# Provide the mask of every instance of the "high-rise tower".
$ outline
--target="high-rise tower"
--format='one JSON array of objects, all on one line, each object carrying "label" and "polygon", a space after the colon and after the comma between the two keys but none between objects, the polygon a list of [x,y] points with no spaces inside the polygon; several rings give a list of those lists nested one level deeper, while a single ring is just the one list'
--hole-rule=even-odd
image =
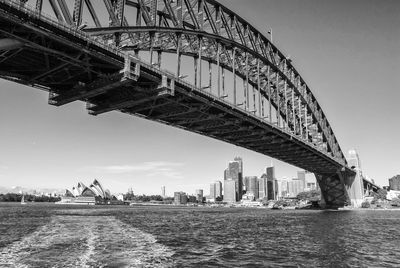
[{"label": "high-rise tower", "polygon": [[232,161],[228,163],[228,167],[225,171],[224,175],[225,179],[226,180],[233,179],[231,180],[235,181],[236,187],[236,191],[235,189],[236,195],[236,201],[241,200],[243,191],[243,179],[242,175],[243,165],[242,159],[238,157],[234,158],[238,161]]}]

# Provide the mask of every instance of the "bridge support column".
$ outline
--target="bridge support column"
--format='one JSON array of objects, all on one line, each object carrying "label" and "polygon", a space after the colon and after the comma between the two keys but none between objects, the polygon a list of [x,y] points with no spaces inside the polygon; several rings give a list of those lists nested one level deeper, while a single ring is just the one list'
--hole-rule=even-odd
[{"label": "bridge support column", "polygon": [[315,174],[316,178],[321,190],[321,199],[320,206],[325,209],[336,209],[344,206],[349,204],[350,200],[345,186],[345,182],[342,175],[339,171],[338,173],[334,174],[326,175]]},{"label": "bridge support column", "polygon": [[351,203],[352,207],[361,207],[361,203],[362,203],[365,196],[364,195],[364,191],[363,180],[359,171],[357,171],[356,175],[350,176],[351,175],[347,175],[345,178],[345,183],[347,192],[350,198]]},{"label": "bridge support column", "polygon": [[361,207],[364,198],[363,183],[362,178],[358,172],[354,175],[349,174],[344,172],[339,171],[335,174],[327,175],[323,175],[315,174],[317,181],[320,186],[321,190],[321,204],[320,204],[322,208],[337,208],[349,205],[353,207]]}]

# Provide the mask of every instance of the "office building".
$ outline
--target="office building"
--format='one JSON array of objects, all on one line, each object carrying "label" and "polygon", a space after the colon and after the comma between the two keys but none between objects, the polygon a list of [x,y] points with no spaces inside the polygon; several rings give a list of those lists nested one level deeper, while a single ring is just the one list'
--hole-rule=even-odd
[{"label": "office building", "polygon": [[275,171],[274,166],[272,166],[266,168],[267,184],[267,196],[268,200],[275,200],[277,197],[278,188],[277,181],[275,177]]},{"label": "office building", "polygon": [[236,183],[236,199],[239,200],[241,199],[243,191],[243,180],[241,171],[243,170],[243,164],[242,159],[238,157],[234,158],[240,160],[238,161],[233,161],[229,162],[227,170],[225,170],[224,175],[225,180],[233,179]]},{"label": "office building", "polygon": [[165,192],[165,186],[162,186],[161,189],[161,195],[164,199],[166,197]]},{"label": "office building", "polygon": [[304,183],[300,180],[296,178],[293,178],[292,180],[288,182],[288,187],[289,197],[293,198],[297,197],[297,196],[299,193],[304,191],[303,184]]},{"label": "office building", "polygon": [[196,201],[201,202],[199,203],[203,202],[203,190],[201,189],[197,189],[196,192]]},{"label": "office building", "polygon": [[304,171],[298,171],[297,174],[297,179],[301,181],[301,186],[303,192],[305,187],[306,189],[306,172]]},{"label": "office building", "polygon": [[215,200],[216,196],[216,185],[215,183],[211,183],[210,186],[210,192],[209,197],[211,200]]},{"label": "office building", "polygon": [[258,191],[259,189],[258,197],[259,199],[263,199],[263,198],[267,197],[267,176],[268,175],[264,174],[258,179]]},{"label": "office building", "polygon": [[257,199],[259,198],[259,188],[258,181],[256,176],[252,176],[248,177],[245,177],[246,190],[246,194],[252,194],[256,200]]},{"label": "office building", "polygon": [[215,181],[215,198],[219,198],[218,197],[222,198],[222,185],[221,181]]},{"label": "office building", "polygon": [[249,177],[244,177],[243,180],[243,191],[247,193],[247,192],[249,188]]},{"label": "office building", "polygon": [[400,175],[396,175],[398,176],[395,176],[389,179],[389,186],[391,191],[400,191]]},{"label": "office building", "polygon": [[224,202],[233,203],[237,201],[236,194],[236,181],[232,179],[226,179],[228,180],[224,180],[224,193],[223,200]]},{"label": "office building", "polygon": [[186,193],[182,192],[175,192],[174,195],[174,204],[177,205],[186,205],[187,203],[187,197]]},{"label": "office building", "polygon": [[287,178],[282,178],[279,182],[280,187],[279,188],[279,197],[284,198],[291,196],[289,194],[288,184],[289,182]]},{"label": "office building", "polygon": [[222,198],[222,183],[220,181],[216,181],[210,184],[210,193],[208,199],[212,200],[210,201],[215,201],[217,197]]},{"label": "office building", "polygon": [[235,157],[234,160],[235,161],[239,163],[239,172],[243,177],[243,161],[241,157]]}]

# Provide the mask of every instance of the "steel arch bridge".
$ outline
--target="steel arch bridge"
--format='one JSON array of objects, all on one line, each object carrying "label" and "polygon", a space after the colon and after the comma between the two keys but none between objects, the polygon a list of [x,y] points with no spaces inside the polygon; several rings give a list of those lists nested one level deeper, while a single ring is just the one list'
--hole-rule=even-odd
[{"label": "steel arch bridge", "polygon": [[89,114],[96,115],[115,110],[153,120],[224,141],[273,157],[315,173],[328,207],[339,207],[349,203],[354,197],[353,182],[359,179],[354,171],[349,167],[332,129],[321,107],[307,84],[287,57],[259,31],[238,15],[214,0],[0,0],[0,77],[16,82],[49,91],[49,104],[60,106],[77,100],[86,101]]}]

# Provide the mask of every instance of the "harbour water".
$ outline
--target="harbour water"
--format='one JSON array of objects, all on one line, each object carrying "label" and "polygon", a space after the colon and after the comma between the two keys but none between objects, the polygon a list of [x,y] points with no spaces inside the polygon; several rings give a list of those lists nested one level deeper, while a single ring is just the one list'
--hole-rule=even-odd
[{"label": "harbour water", "polygon": [[2,203],[0,207],[0,267],[400,267],[400,211],[304,211],[296,210],[274,211],[265,209],[237,208],[191,208],[151,206],[78,206],[57,206],[49,204],[29,204],[25,206]]}]

